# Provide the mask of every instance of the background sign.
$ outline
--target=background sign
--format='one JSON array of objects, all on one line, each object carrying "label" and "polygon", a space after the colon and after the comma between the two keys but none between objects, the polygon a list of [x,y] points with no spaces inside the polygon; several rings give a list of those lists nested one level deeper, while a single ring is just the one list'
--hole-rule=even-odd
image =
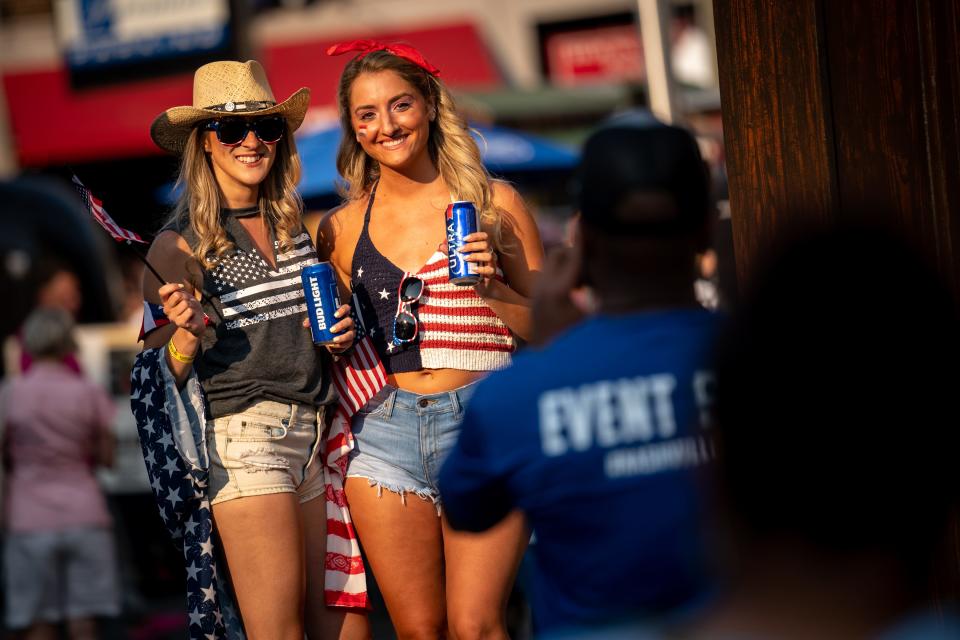
[{"label": "background sign", "polygon": [[68,65],[73,70],[101,69],[105,67],[126,66],[144,62],[190,57],[221,51],[229,47],[230,25],[230,9],[228,0],[55,0],[55,16],[58,38],[65,53]]},{"label": "background sign", "polygon": [[548,76],[553,83],[562,86],[573,86],[598,83],[639,82],[644,80],[645,74],[643,51],[638,29],[635,25],[629,24],[568,31],[549,34],[544,43]]}]

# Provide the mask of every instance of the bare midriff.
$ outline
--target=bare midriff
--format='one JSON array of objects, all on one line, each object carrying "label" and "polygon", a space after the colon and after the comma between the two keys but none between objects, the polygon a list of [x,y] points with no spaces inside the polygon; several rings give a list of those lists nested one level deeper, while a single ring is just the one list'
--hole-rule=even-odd
[{"label": "bare midriff", "polygon": [[465,386],[484,377],[489,372],[479,371],[468,371],[457,369],[423,369],[418,371],[398,373],[388,375],[387,380],[390,385],[416,394],[425,395],[448,391]]}]

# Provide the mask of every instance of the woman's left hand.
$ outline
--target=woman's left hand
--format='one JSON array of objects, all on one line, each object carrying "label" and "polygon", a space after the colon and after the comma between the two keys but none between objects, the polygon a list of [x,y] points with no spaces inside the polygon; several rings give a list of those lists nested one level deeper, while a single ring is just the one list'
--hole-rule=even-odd
[{"label": "woman's left hand", "polygon": [[331,327],[331,331],[336,334],[334,338],[335,345],[327,345],[327,349],[333,354],[339,354],[349,349],[353,344],[356,334],[354,320],[350,314],[351,308],[348,304],[343,304],[334,314],[336,318],[344,318]]},{"label": "woman's left hand", "polygon": [[460,249],[461,253],[465,254],[464,260],[475,264],[477,273],[483,278],[474,288],[479,296],[484,297],[490,294],[493,283],[496,282],[495,278],[497,263],[497,256],[489,241],[489,235],[485,232],[481,231],[465,235],[463,245]]},{"label": "woman's left hand", "polygon": [[[350,314],[351,306],[344,304],[335,311],[334,318],[344,318],[331,327],[331,331],[336,334],[333,339],[336,344],[326,345],[327,350],[333,354],[339,354],[348,350],[353,344],[356,334],[354,320]],[[309,319],[305,318],[303,322],[303,326],[309,329],[310,325]]]}]

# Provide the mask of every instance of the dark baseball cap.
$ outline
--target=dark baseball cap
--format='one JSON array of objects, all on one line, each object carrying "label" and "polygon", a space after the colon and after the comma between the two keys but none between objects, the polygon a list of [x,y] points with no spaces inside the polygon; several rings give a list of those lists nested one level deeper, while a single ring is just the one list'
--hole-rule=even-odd
[{"label": "dark baseball cap", "polygon": [[583,148],[578,174],[579,205],[584,225],[612,233],[639,234],[679,234],[692,232],[702,227],[710,207],[708,173],[694,136],[685,129],[663,123],[645,111],[633,111],[610,118],[589,137]]}]

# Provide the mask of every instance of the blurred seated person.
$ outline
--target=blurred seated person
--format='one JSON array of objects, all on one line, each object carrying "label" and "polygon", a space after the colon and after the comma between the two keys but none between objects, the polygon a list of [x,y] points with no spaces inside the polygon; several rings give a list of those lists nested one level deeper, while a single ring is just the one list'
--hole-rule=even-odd
[{"label": "blurred seated person", "polygon": [[[478,385],[476,400],[467,409],[460,439],[441,472],[440,485],[445,515],[453,527],[474,531],[489,529],[514,509],[521,509],[536,538],[529,551],[534,629],[540,634],[579,632],[620,621],[655,619],[698,602],[706,588],[697,470],[712,457],[705,421],[712,385],[710,358],[717,319],[699,305],[694,295],[695,259],[706,243],[709,205],[707,175],[694,138],[684,129],[665,125],[643,111],[614,119],[587,140],[579,173],[581,184],[579,230],[572,248],[551,254],[533,306],[540,339],[553,338],[545,348],[519,354],[511,368],[495,373]],[[584,284],[594,314],[585,319],[570,297]]]},{"label": "blurred seated person", "polygon": [[[956,394],[960,384],[957,320],[952,302],[938,280],[900,240],[877,230],[846,228],[832,232],[804,235],[771,262],[756,269],[759,278],[721,343],[724,347],[717,368],[716,413],[719,435],[718,471],[722,522],[730,543],[724,556],[730,583],[712,609],[698,622],[672,638],[877,638],[882,640],[960,638],[960,622],[939,593],[937,614],[930,614],[931,587],[947,565],[943,560],[949,517],[958,504],[957,457],[960,446]],[[955,547],[948,560],[957,565]]]},{"label": "blurred seated person", "polygon": [[65,623],[73,640],[96,638],[95,616],[114,616],[120,612],[112,522],[94,472],[96,466],[112,463],[113,439],[110,427],[115,407],[104,391],[69,368],[65,358],[74,351],[73,320],[64,309],[40,308],[27,317],[22,332],[23,345],[33,362],[26,374],[9,380],[0,390],[0,423],[4,426],[2,448],[5,463],[4,544],[4,581],[6,626],[17,637],[33,640],[59,637],[56,624]]}]

